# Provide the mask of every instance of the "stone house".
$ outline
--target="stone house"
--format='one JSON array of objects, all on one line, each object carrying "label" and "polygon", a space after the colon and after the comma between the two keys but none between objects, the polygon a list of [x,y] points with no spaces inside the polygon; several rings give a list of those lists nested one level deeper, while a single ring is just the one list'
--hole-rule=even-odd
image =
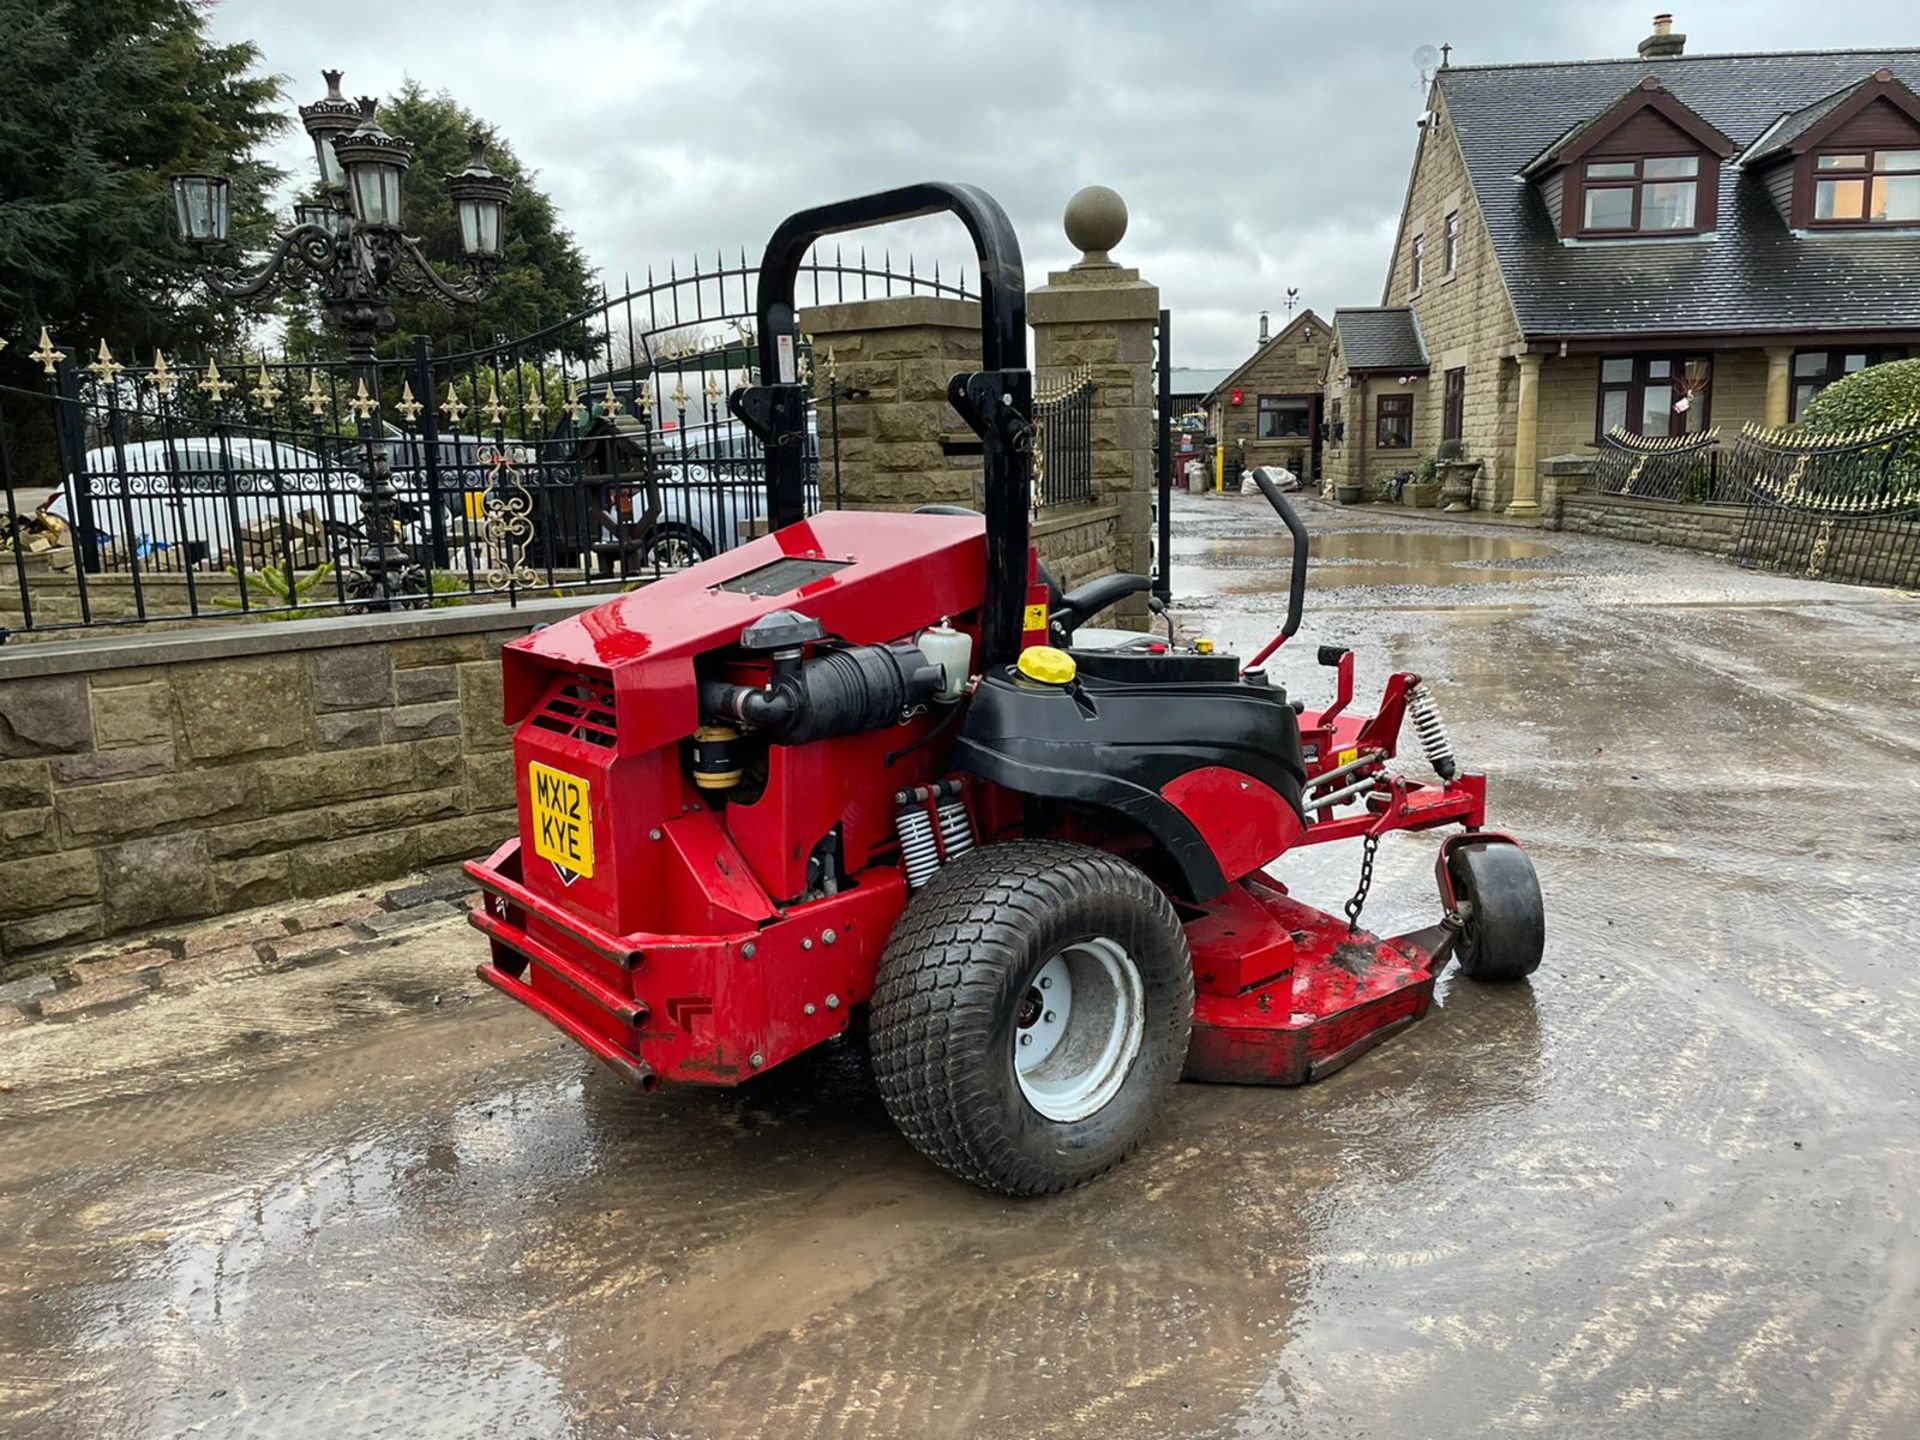
[{"label": "stone house", "polygon": [[1920,49],[1690,55],[1665,14],[1631,59],[1441,68],[1432,83],[1380,308],[1337,312],[1327,374],[1328,486],[1355,478],[1376,489],[1451,438],[1480,466],[1474,505],[1527,516],[1540,510],[1536,467],[1541,458],[1588,449],[1613,425],[1650,436],[1788,423],[1823,385],[1851,371],[1920,349]]},{"label": "stone house", "polygon": [[1269,337],[1267,317],[1263,314],[1260,340],[1252,354],[1215,384],[1203,401],[1209,431],[1223,448],[1227,468],[1281,465],[1303,477],[1319,477],[1323,427],[1322,385],[1332,328],[1310,308],[1292,319],[1278,334]]}]

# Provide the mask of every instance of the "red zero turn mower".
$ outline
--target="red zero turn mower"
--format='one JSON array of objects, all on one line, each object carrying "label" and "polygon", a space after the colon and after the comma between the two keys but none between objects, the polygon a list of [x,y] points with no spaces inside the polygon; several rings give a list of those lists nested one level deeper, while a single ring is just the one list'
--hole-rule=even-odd
[{"label": "red zero turn mower", "polygon": [[[1021,255],[1004,211],[976,187],[927,183],[793,215],[772,236],[759,272],[760,384],[734,392],[730,408],[764,444],[773,533],[511,644],[503,656],[506,719],[515,729],[520,837],[468,869],[485,892],[472,920],[492,941],[481,974],[633,1081],[735,1085],[841,1036],[866,1037],[883,1102],[908,1139],[938,1165],[1009,1195],[1059,1191],[1101,1174],[1138,1146],[1154,1112],[1178,1078],[1285,1085],[1321,1078],[1426,1013],[1435,979],[1451,957],[1475,980],[1514,980],[1535,970],[1545,942],[1542,899],[1530,862],[1510,837],[1483,830],[1485,777],[1458,772],[1432,698],[1418,675],[1391,675],[1376,714],[1351,714],[1352,655],[1323,647],[1336,695],[1318,712],[1294,702],[1258,668],[1299,625],[1309,541],[1282,494],[1264,489],[1295,541],[1286,627],[1252,662],[1146,636],[1102,649],[1076,643],[1076,629],[1149,580],[1117,574],[1060,594],[1029,545],[1031,405]],[[939,211],[964,221],[981,260],[983,369],[954,377],[948,396],[983,443],[985,512],[805,514],[806,388],[796,379],[794,281],[805,251],[823,235]],[[1435,928],[1383,940],[1356,927],[1376,843],[1385,832],[1455,826],[1435,864],[1443,914]],[[1361,885],[1345,921],[1299,903],[1262,868],[1295,847],[1354,838],[1366,843]],[[1437,783],[1387,773],[1408,717]]]}]

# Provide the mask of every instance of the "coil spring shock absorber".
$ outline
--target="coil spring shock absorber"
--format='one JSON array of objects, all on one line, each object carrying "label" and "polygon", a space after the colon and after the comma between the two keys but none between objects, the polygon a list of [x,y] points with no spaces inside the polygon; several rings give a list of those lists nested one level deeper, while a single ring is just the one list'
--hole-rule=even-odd
[{"label": "coil spring shock absorber", "polygon": [[1423,678],[1409,690],[1407,706],[1421,746],[1433,768],[1443,781],[1453,780],[1457,769],[1453,752],[1445,726],[1439,714],[1437,704]]},{"label": "coil spring shock absorber", "polygon": [[895,825],[902,844],[902,858],[909,886],[913,891],[920,888],[943,866],[974,849],[974,838],[967,809],[955,781],[943,781],[932,786],[904,789],[896,793]]}]

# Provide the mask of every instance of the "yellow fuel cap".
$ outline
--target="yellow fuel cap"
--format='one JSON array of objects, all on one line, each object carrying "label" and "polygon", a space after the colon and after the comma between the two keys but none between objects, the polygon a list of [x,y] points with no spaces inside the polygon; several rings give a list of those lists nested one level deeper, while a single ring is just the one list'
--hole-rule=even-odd
[{"label": "yellow fuel cap", "polygon": [[1215,650],[1214,642],[1208,638],[1196,639],[1195,646],[1197,653],[1204,655],[1211,655]]},{"label": "yellow fuel cap", "polygon": [[1062,649],[1046,646],[1033,646],[1021,652],[1017,664],[1018,671],[1027,678],[1044,683],[1063,685],[1073,680],[1076,674],[1076,664],[1072,657]]}]

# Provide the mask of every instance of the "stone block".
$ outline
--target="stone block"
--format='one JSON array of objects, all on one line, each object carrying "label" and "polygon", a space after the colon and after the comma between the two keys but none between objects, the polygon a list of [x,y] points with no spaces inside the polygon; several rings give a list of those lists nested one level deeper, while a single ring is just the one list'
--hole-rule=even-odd
[{"label": "stone block", "polygon": [[468,756],[463,760],[466,808],[473,811],[513,807],[516,801],[516,773],[511,750]]},{"label": "stone block", "polygon": [[502,748],[511,744],[512,732],[502,721],[503,705],[498,665],[482,664],[463,664],[459,669],[459,689],[462,738],[469,749]]},{"label": "stone block", "polygon": [[331,833],[336,836],[393,829],[406,826],[421,820],[456,813],[461,810],[461,791],[457,789],[435,789],[378,796],[335,806],[331,812]]},{"label": "stone block", "polygon": [[437,738],[419,742],[410,747],[414,755],[415,789],[456,786],[463,780],[461,766],[465,751],[465,742],[459,738]]},{"label": "stone block", "polygon": [[261,803],[269,813],[294,810],[365,796],[411,789],[417,761],[412,747],[394,745],[362,748],[266,761],[258,766]]},{"label": "stone block", "polygon": [[56,847],[57,829],[54,823],[56,812],[52,806],[0,810],[0,853],[22,854],[39,853]]},{"label": "stone block", "polygon": [[388,647],[395,670],[421,667],[441,667],[485,659],[485,637],[478,635],[461,636],[427,637],[396,642]]},{"label": "stone block", "polygon": [[158,743],[126,746],[61,757],[52,763],[52,775],[63,785],[78,785],[167,773],[173,771],[175,758],[173,741],[163,741]]},{"label": "stone block", "polygon": [[36,974],[23,977],[0,985],[0,1004],[15,1005],[24,1003],[56,989],[52,975]]},{"label": "stone block", "polygon": [[289,898],[293,893],[291,861],[287,852],[275,852],[216,862],[211,865],[219,911],[226,912],[270,904]]},{"label": "stone block", "polygon": [[11,955],[58,944],[95,939],[104,934],[104,908],[96,903],[56,910],[0,925],[0,952]]},{"label": "stone block", "polygon": [[0,758],[80,752],[94,748],[88,686],[85,675],[59,676],[0,681]]},{"label": "stone block", "polygon": [[99,859],[101,892],[110,929],[120,931],[177,919],[196,918],[213,912],[218,902],[204,835],[192,832],[136,840],[102,849]]},{"label": "stone block", "polygon": [[293,878],[296,892],[304,896],[318,896],[396,878],[414,869],[416,831],[409,829],[402,831],[364,835],[306,847],[294,852]]},{"label": "stone block", "polygon": [[381,902],[363,894],[344,898],[327,898],[320,901],[290,908],[281,913],[293,931],[309,931],[360,923],[382,912]]},{"label": "stone block", "polygon": [[455,698],[458,694],[458,672],[456,664],[445,664],[396,669],[394,676],[394,696],[396,705],[407,706],[429,701]]},{"label": "stone block", "polygon": [[215,860],[255,855],[325,838],[331,832],[326,812],[305,812],[270,816],[259,820],[209,828],[204,831],[210,856]]},{"label": "stone block", "polygon": [[366,943],[365,937],[346,927],[340,926],[307,931],[270,943],[269,950],[276,964],[293,964],[331,954],[358,944]]},{"label": "stone block", "polygon": [[164,680],[103,688],[96,677],[91,700],[93,733],[96,746],[102,749],[167,741],[173,737],[172,688]]},{"label": "stone block", "polygon": [[51,763],[43,759],[0,760],[0,812],[18,808],[51,805]]},{"label": "stone block", "polygon": [[488,812],[425,823],[415,828],[416,853],[419,864],[430,864],[444,860],[463,860],[483,856],[494,850],[515,833],[516,819],[512,812]]},{"label": "stone block", "polygon": [[355,748],[380,744],[385,737],[382,721],[383,710],[360,710],[320,714],[315,716],[315,746],[323,751]]},{"label": "stone block", "polygon": [[266,751],[281,751],[309,741],[309,717],[301,656],[286,655],[241,657],[180,667],[174,677],[174,691],[185,731],[188,754],[197,759],[217,759]]},{"label": "stone block", "polygon": [[381,644],[363,644],[311,652],[308,658],[314,709],[319,712],[383,707],[391,703],[392,675],[389,647]]},{"label": "stone block", "polygon": [[461,712],[457,702],[435,702],[417,705],[399,706],[389,711],[386,716],[390,739],[396,742],[405,742],[443,736],[459,736],[461,729]]},{"label": "stone block", "polygon": [[100,866],[93,850],[70,850],[0,864],[0,919],[12,919],[55,909],[75,901],[90,899],[100,893]]},{"label": "stone block", "polygon": [[463,914],[463,907],[445,900],[440,900],[400,910],[379,912],[362,923],[362,928],[377,936],[387,936],[455,920]]},{"label": "stone block", "polygon": [[160,829],[191,820],[239,819],[252,812],[255,793],[252,774],[246,766],[102,783],[65,790],[55,797],[68,836],[80,838],[126,836]]},{"label": "stone block", "polygon": [[56,992],[42,998],[38,1003],[43,1018],[57,1018],[92,1009],[124,1003],[147,993],[149,988],[143,976],[132,975],[106,979]]},{"label": "stone block", "polygon": [[398,888],[388,893],[385,899],[387,904],[399,909],[423,905],[438,901],[463,899],[474,891],[474,884],[459,868],[449,868],[417,883]]}]

